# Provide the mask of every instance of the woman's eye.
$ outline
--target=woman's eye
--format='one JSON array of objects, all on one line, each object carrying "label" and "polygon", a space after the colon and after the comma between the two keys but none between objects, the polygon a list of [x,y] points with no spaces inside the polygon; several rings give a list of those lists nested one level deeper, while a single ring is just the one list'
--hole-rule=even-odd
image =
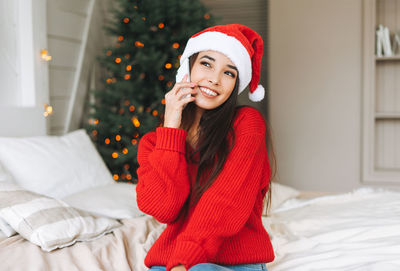
[{"label": "woman's eye", "polygon": [[226,74],[227,74],[233,78],[235,78],[235,74],[231,72],[227,71]]},{"label": "woman's eye", "polygon": [[200,62],[202,63],[199,63],[203,65],[208,67],[211,65],[207,62]]}]

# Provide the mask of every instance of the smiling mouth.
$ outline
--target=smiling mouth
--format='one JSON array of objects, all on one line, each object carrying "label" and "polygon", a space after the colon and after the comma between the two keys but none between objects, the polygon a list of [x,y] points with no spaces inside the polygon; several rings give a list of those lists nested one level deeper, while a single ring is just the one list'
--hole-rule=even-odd
[{"label": "smiling mouth", "polygon": [[209,89],[205,87],[199,87],[200,90],[204,96],[209,97],[215,97],[219,95],[218,93]]}]

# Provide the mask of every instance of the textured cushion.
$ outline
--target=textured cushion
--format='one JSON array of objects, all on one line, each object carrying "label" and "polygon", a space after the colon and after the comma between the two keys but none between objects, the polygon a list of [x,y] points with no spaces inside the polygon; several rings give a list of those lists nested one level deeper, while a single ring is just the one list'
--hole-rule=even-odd
[{"label": "textured cushion", "polygon": [[81,129],[62,136],[43,136],[19,138],[7,137],[0,137],[0,162],[11,175],[14,181],[22,187],[28,190],[59,199],[68,195],[93,187],[109,184],[114,182],[111,174],[90,139],[85,130]]},{"label": "textured cushion", "polygon": [[119,219],[139,217],[145,214],[138,208],[136,200],[136,185],[125,183],[116,183],[92,188],[68,196],[62,199],[65,202],[70,206],[84,210],[96,215]]},{"label": "textured cushion", "polygon": [[0,182],[0,217],[4,219],[13,229],[26,239],[39,246],[45,251],[49,251],[71,245],[78,241],[87,241],[95,239],[111,231],[115,228],[121,225],[117,220],[101,217],[94,217],[87,213],[68,206],[65,202],[25,190],[17,185],[9,182]]}]

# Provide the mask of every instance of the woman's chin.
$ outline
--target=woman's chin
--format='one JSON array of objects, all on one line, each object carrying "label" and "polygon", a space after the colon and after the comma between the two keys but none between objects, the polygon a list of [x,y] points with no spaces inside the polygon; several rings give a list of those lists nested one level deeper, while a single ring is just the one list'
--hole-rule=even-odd
[{"label": "woman's chin", "polygon": [[195,102],[196,106],[202,109],[206,110],[210,110],[216,108],[218,105],[215,103],[203,101],[199,101],[195,100]]}]

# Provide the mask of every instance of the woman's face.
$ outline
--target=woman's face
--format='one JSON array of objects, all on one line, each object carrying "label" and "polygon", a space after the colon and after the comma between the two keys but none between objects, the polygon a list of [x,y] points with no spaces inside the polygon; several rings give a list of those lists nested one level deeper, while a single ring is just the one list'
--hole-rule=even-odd
[{"label": "woman's face", "polygon": [[190,76],[191,82],[197,83],[196,89],[198,94],[194,94],[196,98],[194,102],[200,108],[208,110],[216,108],[225,102],[229,97],[233,91],[238,74],[237,69],[231,60],[223,54],[218,52],[209,50],[210,51],[203,51],[199,53],[192,67]]}]

